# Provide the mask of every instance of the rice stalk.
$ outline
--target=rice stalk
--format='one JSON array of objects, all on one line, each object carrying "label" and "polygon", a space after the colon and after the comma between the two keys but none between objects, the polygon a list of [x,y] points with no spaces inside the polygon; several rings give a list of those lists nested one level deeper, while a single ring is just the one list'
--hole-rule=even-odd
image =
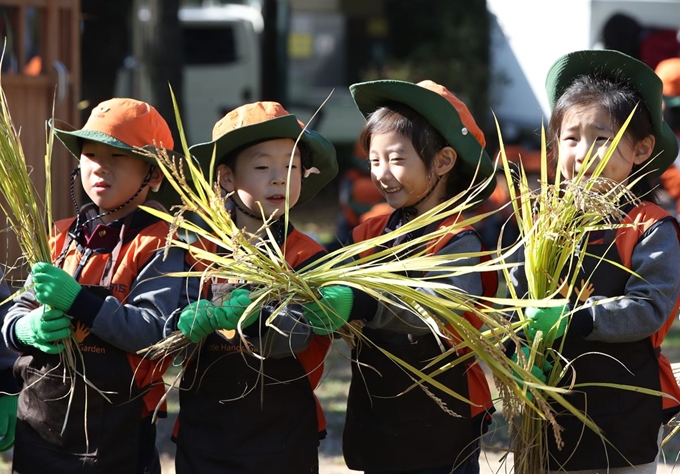
[{"label": "rice stalk", "polygon": [[[253,302],[242,315],[241,322],[266,303],[275,308],[266,324],[272,328],[271,321],[290,302],[301,304],[319,299],[319,288],[332,285],[346,285],[363,291],[387,306],[405,309],[424,321],[433,332],[442,338],[441,354],[420,371],[384,350],[385,355],[409,374],[414,384],[405,390],[421,389],[438,401],[430,386],[460,400],[471,402],[438,381],[438,376],[461,363],[474,363],[475,358],[485,363],[503,385],[502,392],[529,405],[542,417],[550,419],[550,413],[540,413],[548,405],[540,400],[533,402],[518,381],[517,376],[534,391],[545,386],[523,366],[510,360],[505,355],[502,343],[513,335],[519,326],[498,315],[496,305],[520,309],[529,305],[528,300],[474,297],[457,288],[442,284],[436,279],[464,275],[470,272],[507,271],[517,264],[509,263],[509,255],[520,251],[523,242],[516,243],[503,256],[494,251],[455,255],[428,255],[429,246],[458,229],[475,224],[498,210],[476,215],[468,212],[476,205],[480,191],[487,183],[465,196],[461,194],[408,222],[393,232],[341,248],[321,258],[308,267],[293,273],[285,260],[285,250],[278,246],[270,229],[272,218],[263,215],[263,226],[253,234],[238,228],[225,207],[226,199],[213,176],[215,155],[209,170],[201,170],[193,162],[172,156],[160,147],[152,153],[166,178],[183,202],[167,213],[143,206],[141,208],[171,224],[166,246],[183,248],[203,267],[199,270],[168,275],[178,277],[199,277],[204,285],[215,279],[240,281],[253,287],[250,297]],[[173,356],[187,347],[191,342],[178,331],[139,353],[151,359]],[[399,237],[441,221],[455,215],[455,222],[448,227],[442,226],[427,234],[389,248],[385,245]],[[352,322],[339,331],[349,344],[371,343],[361,331],[361,322]],[[487,328],[482,333],[460,314],[465,312],[475,314]],[[489,258],[473,266],[456,265],[463,258]],[[182,130],[181,119],[176,107],[176,116],[185,155],[190,156]],[[558,387],[548,388],[556,399],[570,406],[560,395],[566,391]],[[203,227],[185,217],[189,212],[203,220]],[[428,273],[425,277],[416,279],[405,276],[406,272]],[[196,238],[207,245],[189,244]],[[549,304],[551,300],[546,297],[540,301]],[[244,336],[239,322],[238,335]],[[452,352],[457,356],[449,361]]]},{"label": "rice stalk", "polygon": [[[197,260],[206,263],[206,270],[173,275],[178,277],[193,276],[207,282],[214,278],[247,282],[257,288],[250,293],[254,303],[244,314],[245,319],[265,302],[276,306],[271,318],[276,317],[278,310],[290,302],[303,303],[318,299],[318,287],[340,284],[360,289],[383,303],[409,309],[427,321],[434,332],[452,344],[442,347],[442,355],[431,362],[432,373],[428,375],[386,353],[388,357],[412,375],[415,387],[423,388],[423,381],[458,399],[463,399],[460,395],[437,381],[438,375],[476,356],[504,378],[518,398],[524,396],[512,375],[519,372],[526,379],[533,377],[521,367],[506,358],[500,342],[512,329],[504,318],[498,318],[492,305],[506,302],[503,298],[488,298],[483,304],[461,290],[435,281],[444,276],[459,276],[470,272],[493,271],[514,266],[492,252],[461,253],[457,258],[490,257],[484,264],[469,266],[456,265],[456,259],[449,255],[427,255],[424,250],[431,242],[444,237],[459,226],[464,227],[483,219],[486,215],[463,218],[463,212],[473,205],[471,199],[455,206],[445,203],[420,216],[394,232],[342,248],[316,261],[313,266],[292,273],[285,261],[284,251],[275,244],[272,235],[266,244],[257,234],[249,234],[235,226],[224,206],[225,199],[198,174],[191,170],[193,184],[202,186],[202,193],[192,193],[188,182],[182,182],[184,166],[178,165],[176,160],[164,155],[160,150],[159,164],[169,176],[169,181],[185,192],[184,203],[174,215],[149,208],[144,209],[169,222],[178,235],[188,231],[217,246],[221,251],[213,252],[172,237],[167,244],[185,249]],[[173,355],[191,343],[179,331],[140,352],[151,359]],[[390,248],[383,246],[398,236],[439,221],[450,215],[460,216],[453,226],[438,229],[429,234]],[[483,335],[464,318],[460,317],[461,312],[474,312],[489,329]],[[212,231],[207,231],[181,216],[186,211],[198,213]],[[344,327],[351,340],[365,337],[353,323]],[[438,272],[438,274],[417,279],[405,277],[402,272]],[[463,354],[445,365],[440,364],[452,351]],[[260,230],[267,233],[270,222],[266,221]],[[395,259],[394,254],[409,254],[407,258]],[[441,320],[450,324],[448,329],[439,324]],[[361,255],[374,248],[370,256]]]},{"label": "rice stalk", "polygon": [[[590,281],[577,283],[578,269],[587,255],[588,235],[593,231],[622,228],[628,225],[620,223],[624,216],[622,209],[627,203],[636,203],[637,199],[630,190],[636,179],[625,186],[600,176],[622,137],[630,120],[629,117],[590,176],[585,175],[593,158],[591,149],[581,169],[572,180],[562,180],[560,173],[556,173],[554,184],[549,183],[545,130],[542,130],[541,173],[538,190],[532,191],[528,183],[527,174],[520,163],[515,173],[511,169],[503,144],[500,129],[497,123],[500,145],[500,156],[509,186],[514,215],[519,227],[524,259],[524,273],[527,283],[528,295],[516,295],[507,269],[503,269],[512,300],[526,299],[526,306],[515,305],[518,322],[513,324],[518,330],[528,324],[523,309],[530,306],[537,307],[562,306],[569,302],[568,296],[575,292],[586,291]],[[524,474],[543,472],[548,469],[548,454],[544,445],[545,429],[552,429],[557,445],[561,445],[560,428],[554,417],[553,403],[566,409],[606,440],[595,425],[561,396],[567,391],[556,386],[558,382],[571,378],[573,383],[565,389],[571,390],[578,386],[567,362],[560,357],[561,347],[553,348],[557,332],[557,325],[545,334],[539,332],[530,344],[530,357],[526,361],[518,347],[528,344],[512,335],[518,349],[519,364],[528,370],[533,366],[543,367],[545,360],[553,363],[545,384],[535,384],[535,380],[524,380],[533,400],[531,404],[525,397],[503,408],[513,410],[505,414],[514,433],[513,449],[515,453],[514,472]],[[518,408],[520,416],[518,426],[513,421]],[[621,389],[640,390],[636,387],[616,386]],[[578,303],[573,311],[586,307]],[[570,313],[565,313],[560,317],[569,319]],[[614,263],[602,259],[599,264]]]},{"label": "rice stalk", "polygon": [[[182,248],[204,266],[201,270],[172,274],[177,277],[199,277],[204,285],[215,279],[241,281],[253,286],[250,296],[254,303],[242,315],[241,322],[265,303],[275,306],[268,324],[290,302],[301,304],[319,299],[319,288],[332,285],[344,285],[360,289],[386,305],[407,309],[427,323],[433,332],[447,341],[441,348],[442,354],[426,368],[433,371],[428,375],[386,354],[412,376],[416,388],[424,382],[460,399],[460,395],[438,382],[436,376],[460,363],[468,363],[476,355],[513,386],[511,390],[519,397],[524,396],[512,375],[513,371],[530,378],[531,374],[505,358],[501,343],[514,328],[503,318],[498,318],[493,305],[506,301],[499,298],[480,299],[436,280],[445,276],[459,276],[470,272],[497,271],[514,266],[493,252],[478,252],[456,256],[427,254],[428,246],[458,229],[472,225],[496,211],[475,215],[469,212],[477,203],[479,193],[486,183],[464,197],[460,195],[419,216],[391,233],[341,248],[296,272],[292,272],[285,260],[285,250],[278,246],[270,230],[272,219],[264,215],[262,228],[251,234],[236,226],[225,206],[226,199],[213,176],[215,155],[208,170],[201,170],[194,163],[171,156],[162,148],[152,153],[170,184],[178,193],[183,203],[168,213],[142,206],[144,210],[168,222],[171,228],[166,245]],[[191,343],[179,331],[139,352],[152,360],[176,354]],[[456,216],[455,222],[447,228],[443,226],[425,235],[389,248],[385,245],[396,238],[450,217]],[[351,345],[363,339],[360,322],[345,325],[340,332]],[[464,312],[471,312],[477,315],[489,329],[483,335],[466,319],[459,315]],[[490,258],[486,262],[471,266],[456,265],[459,258]],[[176,116],[185,155],[189,156],[177,107]],[[405,271],[435,274],[417,279],[404,276]],[[178,237],[191,236],[209,245],[192,245]],[[199,226],[186,217],[187,213],[198,216],[205,225]],[[459,355],[453,362],[442,362],[452,351]],[[238,334],[244,337],[239,323]]]},{"label": "rice stalk", "polygon": [[[16,235],[23,257],[28,264],[33,264],[39,262],[51,262],[51,251],[49,243],[49,238],[51,226],[50,220],[42,205],[30,176],[19,135],[14,126],[9,109],[6,96],[0,84],[0,192],[4,199],[0,201],[0,207],[5,215],[12,230]],[[48,139],[48,152],[51,152],[51,145]],[[50,169],[46,164],[46,170]],[[49,174],[46,181],[49,182]]]},{"label": "rice stalk", "polygon": [[[45,179],[44,202],[40,197],[31,178],[31,170],[27,164],[19,134],[14,125],[0,77],[0,193],[3,199],[0,200],[0,208],[5,215],[9,225],[16,237],[22,256],[23,263],[30,266],[39,262],[53,263],[50,242],[52,225],[51,216],[52,209],[51,192],[51,160],[54,141],[54,131],[46,127],[46,151],[44,159]],[[71,337],[58,342],[63,344],[65,349],[60,354],[60,363],[64,368],[63,378],[65,383],[67,378],[71,384],[70,396],[72,399],[77,371],[77,362],[81,355],[76,341]],[[66,428],[67,414],[62,430]],[[52,112],[54,115],[54,101]]]}]

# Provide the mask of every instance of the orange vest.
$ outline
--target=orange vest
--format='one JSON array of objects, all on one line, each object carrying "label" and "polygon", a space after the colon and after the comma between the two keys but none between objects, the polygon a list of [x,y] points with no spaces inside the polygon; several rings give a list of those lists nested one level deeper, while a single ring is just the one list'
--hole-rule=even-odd
[{"label": "orange vest", "polygon": [[[491,408],[493,405],[488,384],[483,370],[479,364],[471,364],[467,374],[470,399],[474,403],[471,407],[471,413],[473,417]],[[373,218],[355,228],[352,233],[354,242],[364,241],[381,234],[384,230],[391,216],[387,214]],[[457,235],[466,231],[476,232],[470,225],[462,228],[455,229],[439,238],[428,243],[426,254],[435,255],[439,252]],[[494,272],[479,272],[482,280],[483,292],[484,297],[492,297],[496,294],[498,283],[498,275]],[[483,322],[474,313],[466,312],[461,315],[477,329],[482,328]],[[452,340],[445,340],[446,343],[452,346],[461,339],[448,322],[445,326],[448,330]],[[436,230],[442,229],[453,225],[460,217],[452,216],[439,223]],[[376,249],[371,249],[361,253],[362,257],[372,254]],[[482,260],[488,260],[487,256]]]},{"label": "orange vest", "polygon": [[[169,228],[165,222],[159,221],[145,228],[144,232],[122,246],[118,260],[110,270],[111,280],[110,288],[112,296],[124,303],[139,272],[165,243]],[[134,377],[134,381],[139,388],[152,387],[144,396],[145,412],[142,416],[152,413],[163,398],[165,391],[163,376],[171,360],[152,361],[131,353],[126,353]],[[99,285],[105,274],[110,255],[94,253],[88,258],[79,280],[80,285]],[[65,245],[69,230],[76,218],[70,218],[55,222],[56,232],[50,243],[54,260],[59,255]],[[62,268],[72,275],[83,256],[72,242],[63,260]],[[82,324],[76,324],[75,337],[81,345],[88,343],[89,336]],[[161,411],[165,411],[165,402],[163,402]]]},{"label": "orange vest", "polygon": [[[668,216],[667,212],[658,206],[647,202],[643,202],[628,213],[622,224],[636,223],[637,225],[631,228],[624,228],[617,231],[616,245],[623,264],[627,268],[631,268],[631,261],[633,250],[644,233],[655,223]],[[664,410],[680,405],[680,390],[668,360],[661,352],[658,358],[662,391],[672,396],[673,398],[664,397],[662,401]],[[680,308],[680,296],[679,296],[671,313],[662,327],[650,337],[654,348],[660,348],[666,335],[673,324]],[[680,242],[680,230],[678,230],[678,239]]]}]

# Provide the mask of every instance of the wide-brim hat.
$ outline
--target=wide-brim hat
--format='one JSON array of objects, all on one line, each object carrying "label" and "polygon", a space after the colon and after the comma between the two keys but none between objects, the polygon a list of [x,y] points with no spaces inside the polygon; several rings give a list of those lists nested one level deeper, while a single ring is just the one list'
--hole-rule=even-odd
[{"label": "wide-brim hat", "polygon": [[92,110],[89,118],[82,128],[78,129],[72,125],[60,120],[50,119],[48,123],[58,138],[76,159],[80,158],[83,140],[88,140],[102,143],[128,152],[151,164],[156,164],[156,159],[139,152],[137,149],[153,150],[157,147],[162,147],[168,150],[172,150],[174,146],[172,134],[168,125],[154,107],[145,102],[127,98],[113,98],[99,104]]},{"label": "wide-brim hat", "polygon": [[584,75],[592,75],[602,77],[616,82],[623,81],[629,84],[638,91],[651,116],[653,130],[656,141],[651,157],[654,161],[650,165],[649,169],[651,177],[658,177],[671,165],[678,155],[678,142],[672,130],[663,119],[662,105],[663,101],[662,95],[663,85],[661,80],[651,68],[644,63],[632,57],[618,51],[610,50],[584,50],[570,53],[559,58],[549,70],[546,81],[546,89],[551,110],[569,85],[577,78]]},{"label": "wide-brim hat", "polygon": [[[174,143],[171,131],[167,123],[153,106],[145,102],[128,98],[113,98],[101,103],[94,108],[84,126],[79,129],[69,123],[51,118],[47,124],[53,128],[55,135],[76,159],[80,159],[84,139],[97,142],[117,148],[155,166],[159,166],[155,156],[159,148],[163,148],[171,156],[184,158],[172,150]],[[167,210],[173,205],[181,203],[181,199],[170,183],[165,178],[157,193],[149,194],[148,198],[160,202]]]},{"label": "wide-brim hat", "polygon": [[309,129],[304,129],[304,125],[293,115],[288,113],[278,102],[257,102],[239,107],[226,114],[213,128],[212,141],[194,145],[189,150],[202,167],[204,174],[209,172],[214,153],[215,158],[214,165],[219,164],[220,160],[232,152],[250,144],[282,138],[300,139],[309,152],[310,162],[307,177],[303,178],[303,183],[297,205],[307,202],[336,176],[338,169],[335,149],[331,142],[319,133]]},{"label": "wide-brim hat", "polygon": [[407,105],[425,118],[443,137],[448,144],[455,149],[461,161],[460,172],[470,187],[489,180],[488,185],[477,195],[476,199],[484,200],[489,197],[495,188],[494,165],[484,148],[486,144],[484,136],[465,104],[446,88],[429,80],[415,84],[410,82],[394,80],[379,80],[354,84],[350,86],[351,95],[362,114],[367,117],[379,108],[396,102]]}]

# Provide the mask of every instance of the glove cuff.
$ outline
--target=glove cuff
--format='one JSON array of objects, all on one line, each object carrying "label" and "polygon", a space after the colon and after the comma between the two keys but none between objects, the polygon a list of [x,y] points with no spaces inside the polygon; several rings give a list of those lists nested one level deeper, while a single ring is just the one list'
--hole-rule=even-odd
[{"label": "glove cuff", "polygon": [[19,342],[24,345],[28,346],[32,346],[32,344],[35,340],[35,335],[34,331],[31,326],[31,322],[29,316],[24,316],[16,321],[14,327],[14,331]]},{"label": "glove cuff", "polygon": [[16,414],[17,407],[18,401],[18,394],[4,394],[0,396],[0,413],[8,413],[14,415]]},{"label": "glove cuff", "polygon": [[61,289],[62,293],[61,300],[64,304],[63,305],[64,308],[63,311],[69,314],[72,306],[73,306],[77,298],[82,292],[82,286],[74,280],[68,284],[62,285]]},{"label": "glove cuff", "polygon": [[351,314],[353,306],[354,301],[354,297],[352,289],[348,287],[341,286],[337,288],[337,292],[334,296],[334,308],[337,312],[343,319],[347,320]]}]

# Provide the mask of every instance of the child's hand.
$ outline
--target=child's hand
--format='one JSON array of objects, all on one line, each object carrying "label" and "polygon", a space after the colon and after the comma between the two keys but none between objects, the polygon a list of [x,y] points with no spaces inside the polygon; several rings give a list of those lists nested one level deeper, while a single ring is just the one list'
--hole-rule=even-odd
[{"label": "child's hand", "polygon": [[[249,290],[240,288],[232,291],[229,300],[225,301],[222,306],[217,308],[219,310],[215,312],[215,317],[212,322],[215,330],[236,330],[238,322],[248,306],[253,304],[249,297]],[[255,322],[259,316],[259,310],[251,314],[242,324],[241,328],[246,328]]]},{"label": "child's hand", "polygon": [[538,331],[542,331],[544,337],[550,333],[556,339],[563,336],[567,327],[569,308],[566,304],[565,306],[545,308],[527,308],[525,311],[526,316],[530,319],[530,323],[526,328],[526,334],[532,341]]},{"label": "child's hand", "polygon": [[0,437],[2,438],[0,441],[0,452],[8,451],[14,444],[18,395],[4,394],[6,395],[0,395]]},{"label": "child's hand", "polygon": [[17,320],[14,331],[17,337],[23,344],[32,346],[48,354],[57,354],[64,350],[64,345],[60,342],[56,343],[54,342],[70,337],[70,329],[71,321],[61,310],[40,306],[29,313],[25,316]]},{"label": "child's hand", "polygon": [[[231,298],[224,302],[222,306],[217,306],[206,300],[200,300],[185,307],[180,314],[178,325],[178,329],[193,342],[197,342],[208,335],[217,330],[232,330],[237,328],[238,322],[245,310],[252,302],[248,296],[250,291],[243,289],[236,289],[231,294]],[[242,323],[242,328],[247,327],[257,320],[259,313],[255,312]]]},{"label": "child's hand", "polygon": [[201,299],[188,305],[181,311],[177,325],[182,334],[193,342],[196,343],[214,331],[211,321],[213,314],[217,307],[207,300]]},{"label": "child's hand", "polygon": [[[546,373],[550,371],[553,367],[551,363],[547,361],[544,361],[542,369],[534,364],[531,368],[531,374],[538,379],[541,383],[545,383],[547,379]],[[513,374],[519,385],[524,390],[526,390],[525,382],[518,373],[513,371]],[[530,350],[528,346],[524,346],[519,349],[524,354],[524,361],[528,361],[530,356]],[[513,362],[520,364],[517,353],[514,353],[511,358]],[[530,401],[533,400],[533,395],[530,391],[526,391],[527,397]]]},{"label": "child's hand", "polygon": [[303,305],[305,315],[315,334],[324,335],[329,334],[341,327],[348,321],[352,309],[354,297],[351,288],[345,286],[337,285],[318,289],[323,296],[319,302],[313,302]]},{"label": "child's hand", "polygon": [[72,305],[82,288],[81,286],[73,277],[63,270],[50,264],[40,262],[33,265],[31,273],[34,283],[34,288],[36,300],[41,304],[64,311],[68,311]]}]

